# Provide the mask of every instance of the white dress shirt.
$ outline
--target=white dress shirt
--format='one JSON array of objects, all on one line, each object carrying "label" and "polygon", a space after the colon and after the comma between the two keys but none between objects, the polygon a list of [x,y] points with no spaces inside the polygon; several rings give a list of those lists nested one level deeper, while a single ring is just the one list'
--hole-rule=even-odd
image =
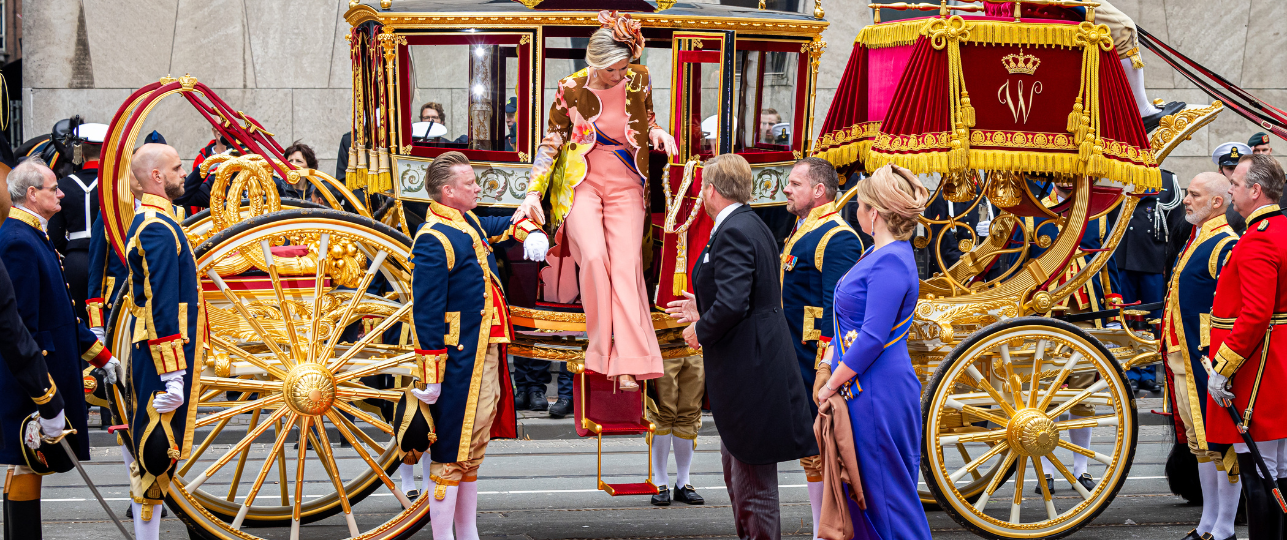
[{"label": "white dress shirt", "polygon": [[711,231],[710,236],[713,237],[721,224],[732,212],[743,205],[742,203],[732,203],[719,212],[716,217]]},{"label": "white dress shirt", "polygon": [[14,205],[14,209],[23,211],[33,216],[38,220],[41,225],[42,232],[47,232],[48,220],[41,216],[37,213],[27,209],[21,205]]}]

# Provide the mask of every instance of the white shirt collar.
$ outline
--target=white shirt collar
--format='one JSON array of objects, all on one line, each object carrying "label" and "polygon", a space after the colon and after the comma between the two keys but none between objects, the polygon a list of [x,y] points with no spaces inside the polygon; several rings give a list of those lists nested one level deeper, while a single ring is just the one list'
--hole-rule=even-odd
[{"label": "white shirt collar", "polygon": [[15,203],[14,208],[28,213],[35,217],[41,225],[42,232],[47,232],[48,224],[48,220],[41,216],[37,213],[28,209],[21,205]]},{"label": "white shirt collar", "polygon": [[1253,215],[1260,210],[1269,206],[1271,206],[1278,203],[1269,203],[1256,208],[1252,213]]},{"label": "white shirt collar", "polygon": [[710,235],[713,236],[725,219],[735,210],[744,205],[741,203],[732,203],[719,212],[716,217]]}]

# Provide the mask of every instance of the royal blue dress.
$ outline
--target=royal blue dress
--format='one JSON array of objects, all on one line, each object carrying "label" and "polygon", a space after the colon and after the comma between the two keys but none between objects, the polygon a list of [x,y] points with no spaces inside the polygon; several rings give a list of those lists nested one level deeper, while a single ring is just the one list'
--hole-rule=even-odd
[{"label": "royal blue dress", "polygon": [[920,403],[921,385],[913,369],[906,342],[918,296],[919,282],[912,246],[907,241],[897,241],[867,252],[836,286],[834,304],[836,339],[842,349],[831,362],[843,362],[857,373],[848,404],[867,507],[864,511],[849,503],[856,539],[931,539],[928,522],[917,492],[922,436]]}]

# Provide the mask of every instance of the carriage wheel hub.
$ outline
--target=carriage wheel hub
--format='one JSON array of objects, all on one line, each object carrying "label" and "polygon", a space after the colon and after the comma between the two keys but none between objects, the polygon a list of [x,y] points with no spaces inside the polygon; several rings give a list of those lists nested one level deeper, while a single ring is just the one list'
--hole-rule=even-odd
[{"label": "carriage wheel hub", "polygon": [[1007,426],[1007,439],[1012,447],[1029,456],[1039,456],[1048,454],[1056,448],[1060,437],[1053,421],[1041,411],[1034,409],[1024,409],[1016,413]]},{"label": "carriage wheel hub", "polygon": [[335,380],[333,375],[322,365],[315,363],[303,363],[291,369],[283,383],[283,390],[286,404],[292,410],[300,414],[311,416],[317,416],[323,414],[329,410],[335,399]]}]

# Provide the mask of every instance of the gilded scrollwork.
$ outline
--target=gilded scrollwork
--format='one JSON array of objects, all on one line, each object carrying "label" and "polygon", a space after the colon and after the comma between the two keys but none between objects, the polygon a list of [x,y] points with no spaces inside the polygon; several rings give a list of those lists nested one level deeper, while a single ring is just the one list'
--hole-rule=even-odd
[{"label": "gilded scrollwork", "polygon": [[914,329],[922,339],[936,339],[946,342],[957,340],[954,325],[974,325],[981,327],[1003,319],[1017,317],[1020,312],[1020,305],[1016,299],[1003,298],[985,301],[975,302],[956,300],[951,301],[928,299],[919,301],[915,310]]}]

